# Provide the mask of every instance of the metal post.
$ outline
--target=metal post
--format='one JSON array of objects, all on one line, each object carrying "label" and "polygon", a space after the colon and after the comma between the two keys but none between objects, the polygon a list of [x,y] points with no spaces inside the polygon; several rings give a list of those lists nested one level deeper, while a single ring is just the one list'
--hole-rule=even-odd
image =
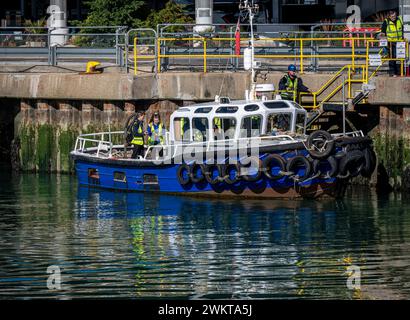
[{"label": "metal post", "polygon": [[121,28],[117,28],[115,32],[115,41],[116,57],[116,65],[119,66],[119,50],[118,42],[119,38],[118,40],[119,29]]},{"label": "metal post", "polygon": [[48,41],[47,39],[48,45],[48,65],[52,65],[51,51],[50,40],[51,40],[50,33],[50,28],[48,28],[47,31],[47,37]]},{"label": "metal post", "polygon": [[344,75],[343,80],[342,94],[343,106],[343,111],[342,109],[343,115],[343,133],[345,136],[346,132],[346,111],[345,94],[345,84],[346,78]]},{"label": "metal post", "polygon": [[203,43],[204,57],[203,55],[204,63],[204,73],[208,72],[207,71],[207,43],[206,38],[204,38]]},{"label": "metal post", "polygon": [[128,63],[129,45],[129,31],[128,31],[125,36],[125,47],[124,45],[125,51],[125,68],[127,75],[129,71]]},{"label": "metal post", "polygon": [[303,47],[303,40],[304,39],[300,38],[300,73],[303,74],[304,72],[304,63],[303,59],[304,61],[303,50],[304,50]]}]

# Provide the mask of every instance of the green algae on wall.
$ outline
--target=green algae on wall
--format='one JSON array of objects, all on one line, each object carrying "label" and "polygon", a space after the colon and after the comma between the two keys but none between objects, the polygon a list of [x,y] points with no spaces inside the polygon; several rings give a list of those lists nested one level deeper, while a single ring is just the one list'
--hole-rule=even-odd
[{"label": "green algae on wall", "polygon": [[378,156],[379,164],[382,164],[385,168],[390,179],[390,184],[396,189],[401,189],[402,187],[403,174],[406,169],[410,164],[410,149],[409,145],[410,141],[402,137],[398,137],[386,134],[379,133],[373,136],[375,149]]},{"label": "green algae on wall", "polygon": [[58,134],[58,148],[59,166],[58,171],[62,173],[74,173],[74,164],[70,157],[70,152],[74,149],[77,136],[78,136],[78,132],[72,128],[68,128],[67,130],[62,131],[61,128]]},{"label": "green algae on wall", "polygon": [[[79,130],[73,127],[63,128],[54,125],[46,124],[39,125],[25,124],[19,128],[20,148],[20,167],[22,171],[39,172],[47,172],[74,173],[75,169],[74,164],[70,157],[70,152],[74,149],[77,137],[80,133]],[[81,133],[109,132],[108,125],[93,125],[85,128]],[[112,135],[112,141],[114,145],[122,143],[122,135]],[[117,131],[122,131],[122,128],[115,127],[110,128],[112,132]],[[108,133],[104,138],[108,141]]]},{"label": "green algae on wall", "polygon": [[56,136],[56,130],[52,125],[48,124],[37,125],[37,134],[36,155],[36,159],[37,171],[44,172],[52,172],[56,171],[57,156],[56,151]]},{"label": "green algae on wall", "polygon": [[26,125],[21,127],[19,131],[20,145],[20,166],[21,170],[26,171],[36,171],[35,151],[36,149],[36,141],[35,137],[36,133],[36,129],[34,125]]}]

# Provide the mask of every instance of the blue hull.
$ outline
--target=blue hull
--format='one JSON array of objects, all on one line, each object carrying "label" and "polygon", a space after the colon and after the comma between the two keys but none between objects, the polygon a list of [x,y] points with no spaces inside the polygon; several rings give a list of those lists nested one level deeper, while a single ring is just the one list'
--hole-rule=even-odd
[{"label": "blue hull", "polygon": [[[202,196],[200,195],[213,196],[238,196],[264,198],[294,198],[303,197],[316,198],[323,195],[327,195],[333,197],[338,197],[337,192],[338,179],[334,178],[324,179],[317,178],[306,182],[295,183],[295,181],[288,177],[284,177],[276,181],[269,180],[263,175],[259,181],[255,182],[249,182],[242,180],[232,186],[222,182],[216,185],[211,185],[205,180],[199,183],[190,183],[184,186],[179,183],[177,176],[177,171],[180,164],[164,165],[148,165],[141,166],[128,164],[119,164],[114,161],[90,161],[83,158],[75,160],[77,175],[80,184],[85,186],[124,191],[131,192],[158,192],[172,194],[191,195]],[[295,155],[294,151],[283,156],[287,160]],[[298,152],[298,154],[307,156],[307,153],[302,152]],[[262,161],[268,154],[266,154],[260,157]]]}]

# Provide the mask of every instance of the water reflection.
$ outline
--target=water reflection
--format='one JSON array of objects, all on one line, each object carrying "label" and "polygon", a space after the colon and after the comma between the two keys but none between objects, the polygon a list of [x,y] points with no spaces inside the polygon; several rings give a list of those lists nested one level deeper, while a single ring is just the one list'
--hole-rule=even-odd
[{"label": "water reflection", "polygon": [[[61,298],[85,297],[172,298],[395,298],[409,298],[409,252],[410,224],[409,201],[393,194],[389,199],[381,199],[369,191],[361,193],[353,189],[344,202],[324,201],[209,200],[150,194],[130,194],[78,188],[75,178],[63,176],[45,176],[1,174],[0,179],[0,298],[54,297]],[[346,267],[353,264],[362,268],[362,290],[357,293],[346,288]],[[46,270],[49,265],[59,265],[62,270],[62,291],[51,291],[46,288]]]}]

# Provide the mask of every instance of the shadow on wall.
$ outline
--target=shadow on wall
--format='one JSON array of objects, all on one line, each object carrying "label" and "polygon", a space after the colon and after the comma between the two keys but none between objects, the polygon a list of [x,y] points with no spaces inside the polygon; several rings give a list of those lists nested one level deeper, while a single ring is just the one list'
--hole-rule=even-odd
[{"label": "shadow on wall", "polygon": [[407,166],[404,171],[403,176],[403,187],[404,191],[410,191],[410,166]]},{"label": "shadow on wall", "polygon": [[382,162],[378,164],[377,173],[377,177],[376,192],[380,195],[387,194],[393,191],[393,187],[390,185],[389,181],[389,177],[387,171],[383,162]]}]

